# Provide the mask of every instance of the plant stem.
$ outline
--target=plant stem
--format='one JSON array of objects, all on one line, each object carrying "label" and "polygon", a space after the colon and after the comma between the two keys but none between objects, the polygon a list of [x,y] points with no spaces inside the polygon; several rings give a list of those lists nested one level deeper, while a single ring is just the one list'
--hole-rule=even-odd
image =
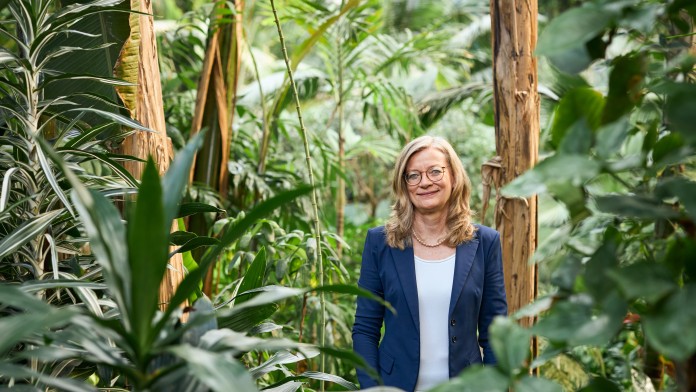
[{"label": "plant stem", "polygon": [[[317,190],[315,185],[311,163],[311,157],[307,133],[304,124],[297,87],[295,83],[282,29],[279,20],[274,0],[270,0],[275,22],[277,29],[284,59],[293,93],[295,105],[298,117],[300,128],[300,134],[303,140],[307,167],[310,184],[313,188],[311,200],[314,224],[317,258],[317,271],[319,286],[324,286],[323,260],[321,248],[321,233],[318,215],[317,196]],[[324,295],[321,291],[319,294],[321,311],[321,327],[319,331],[319,338],[321,347],[325,346],[326,311]],[[325,373],[325,358],[322,354],[320,365],[320,371]],[[323,380],[321,383],[321,390],[323,391],[325,386]]]}]

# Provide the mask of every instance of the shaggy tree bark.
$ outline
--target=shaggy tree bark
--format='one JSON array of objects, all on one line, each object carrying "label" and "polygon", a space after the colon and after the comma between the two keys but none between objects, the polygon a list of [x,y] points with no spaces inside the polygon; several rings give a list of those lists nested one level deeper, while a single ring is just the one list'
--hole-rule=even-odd
[{"label": "shaggy tree bark", "polygon": [[[155,34],[151,0],[131,0],[132,9],[138,10],[141,14],[132,14],[131,20],[131,35],[120,57],[118,68],[123,69],[137,65],[137,87],[134,92],[133,106],[129,107],[132,117],[156,132],[136,132],[125,139],[120,148],[120,153],[144,159],[151,155],[159,170],[160,176],[165,173],[173,156],[173,150],[171,141],[166,135],[166,131]],[[160,286],[160,307],[164,309],[184,276],[183,260],[180,253],[169,259],[171,268],[168,268]],[[123,165],[134,177],[140,179],[145,164],[137,162],[127,162]],[[128,57],[126,53],[128,43],[136,43],[132,47],[133,56]],[[173,231],[178,229],[173,226]]]},{"label": "shaggy tree bark", "polygon": [[[491,0],[491,10],[496,140],[496,152],[501,158],[501,185],[505,185],[536,164],[538,157],[540,103],[537,88],[537,64],[534,55],[537,39],[537,0]],[[537,244],[537,197],[526,199],[498,198],[495,217],[496,227],[501,235],[506,290],[509,309],[511,314],[532,301],[537,294],[537,276],[535,266],[528,264]],[[523,319],[522,324],[529,327],[534,319]]]}]

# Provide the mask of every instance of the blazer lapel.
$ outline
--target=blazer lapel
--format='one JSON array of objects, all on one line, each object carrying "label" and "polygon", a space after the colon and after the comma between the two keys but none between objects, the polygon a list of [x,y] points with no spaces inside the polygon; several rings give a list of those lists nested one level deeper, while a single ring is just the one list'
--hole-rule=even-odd
[{"label": "blazer lapel", "polygon": [[416,330],[419,331],[419,323],[418,300],[417,285],[415,271],[414,256],[413,247],[408,247],[403,250],[396,248],[390,248],[395,266],[407,304],[416,327]]},{"label": "blazer lapel", "polygon": [[449,315],[451,316],[457,301],[462,291],[470,271],[473,264],[474,258],[478,248],[479,241],[477,234],[473,239],[468,242],[458,245],[456,251],[454,277],[449,309]]}]

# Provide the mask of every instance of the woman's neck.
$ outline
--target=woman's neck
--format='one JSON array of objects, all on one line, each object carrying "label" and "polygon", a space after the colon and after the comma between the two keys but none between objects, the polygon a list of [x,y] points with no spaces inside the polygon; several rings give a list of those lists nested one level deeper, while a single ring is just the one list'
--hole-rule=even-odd
[{"label": "woman's neck", "polygon": [[422,239],[427,240],[438,240],[447,234],[446,215],[447,215],[446,211],[442,211],[429,214],[415,214],[413,228]]}]

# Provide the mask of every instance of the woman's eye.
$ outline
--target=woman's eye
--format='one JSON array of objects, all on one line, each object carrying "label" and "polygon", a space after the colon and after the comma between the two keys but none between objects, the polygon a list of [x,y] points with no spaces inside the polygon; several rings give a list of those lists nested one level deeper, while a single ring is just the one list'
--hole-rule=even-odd
[{"label": "woman's eye", "polygon": [[411,181],[414,180],[419,179],[417,178],[421,175],[418,173],[410,173],[408,174],[407,175],[407,180]]},{"label": "woman's eye", "polygon": [[431,169],[429,173],[433,176],[438,176],[443,173],[441,169]]}]

